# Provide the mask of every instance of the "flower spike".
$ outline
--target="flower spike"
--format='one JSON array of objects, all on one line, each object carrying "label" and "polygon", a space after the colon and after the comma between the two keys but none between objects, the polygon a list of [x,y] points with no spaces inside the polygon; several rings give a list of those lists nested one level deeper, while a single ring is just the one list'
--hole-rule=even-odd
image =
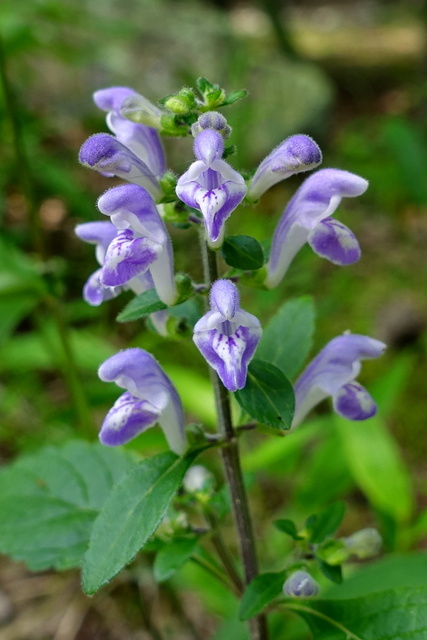
[{"label": "flower spike", "polygon": [[217,373],[226,388],[232,392],[245,387],[246,381],[248,366],[254,354],[262,333],[260,322],[256,317],[240,308],[239,294],[236,286],[230,280],[218,280],[212,285],[210,297],[211,310],[202,317],[195,325],[193,340],[207,362]]},{"label": "flower spike", "polygon": [[195,135],[194,150],[197,159],[183,175],[179,178],[176,189],[177,196],[186,204],[202,212],[206,228],[208,243],[214,248],[221,246],[223,239],[225,222],[244,197],[247,189],[243,177],[221,158],[224,150],[224,143],[221,134],[213,129],[206,129]]},{"label": "flower spike", "polygon": [[364,420],[374,415],[377,409],[375,402],[365,388],[355,380],[361,369],[361,360],[376,358],[382,355],[387,346],[382,342],[366,336],[355,334],[343,334],[329,342],[307,367],[297,380],[294,387],[295,393],[295,413],[292,425],[292,429],[298,426],[312,408],[328,396],[332,397],[335,412],[350,420]]},{"label": "flower spike", "polygon": [[103,444],[111,446],[123,445],[158,422],[163,430],[171,450],[178,454],[182,454],[186,448],[186,442],[182,404],[175,388],[158,363],[148,352],[138,348],[132,348],[117,353],[104,362],[99,369],[99,376],[101,380],[110,382],[114,381],[118,386],[126,390],[118,399],[107,415],[102,426],[99,437]]},{"label": "flower spike", "polygon": [[263,193],[276,183],[289,177],[294,174],[311,170],[318,166],[322,161],[322,154],[320,149],[316,142],[310,137],[306,135],[301,134],[288,137],[264,159],[259,166],[250,182],[248,196],[251,200],[256,201],[261,197]]},{"label": "flower spike", "polygon": [[355,174],[336,169],[322,169],[306,179],[287,206],[278,224],[274,233],[265,283],[268,288],[272,288],[280,282],[293,258],[306,241],[317,254],[340,266],[355,263],[360,257],[360,248],[355,236],[346,226],[330,217],[338,207],[343,197],[355,197],[364,193],[368,186],[368,182]]}]

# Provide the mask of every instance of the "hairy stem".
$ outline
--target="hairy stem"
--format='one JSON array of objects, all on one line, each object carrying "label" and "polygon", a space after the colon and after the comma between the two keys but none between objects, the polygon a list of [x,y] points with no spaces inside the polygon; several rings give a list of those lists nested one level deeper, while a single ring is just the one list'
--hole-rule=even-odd
[{"label": "hairy stem", "polygon": [[[237,438],[233,429],[229,393],[220,380],[216,373],[212,371],[211,376],[214,390],[218,421],[218,429],[225,441],[225,445],[221,449],[227,482],[231,495],[233,516],[238,534],[239,548],[244,570],[245,584],[249,584],[252,579],[258,575],[258,568],[254,536],[248,501],[241,468],[238,444]],[[216,256],[215,252],[208,247],[205,238],[201,234],[201,245],[205,282],[208,287],[219,277]],[[267,640],[268,634],[265,616],[261,615],[249,620],[251,640]]]}]

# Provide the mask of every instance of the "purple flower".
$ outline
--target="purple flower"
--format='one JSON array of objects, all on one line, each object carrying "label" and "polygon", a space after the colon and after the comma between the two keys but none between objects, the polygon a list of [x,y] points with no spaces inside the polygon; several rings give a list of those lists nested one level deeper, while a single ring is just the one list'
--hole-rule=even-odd
[{"label": "purple flower", "polygon": [[228,280],[218,280],[212,286],[210,296],[211,311],[205,314],[195,325],[193,339],[196,345],[208,363],[217,373],[226,388],[232,392],[245,387],[248,365],[253,356],[261,336],[262,330],[258,319],[240,308],[239,294],[236,286]]},{"label": "purple flower", "polygon": [[291,574],[284,583],[283,587],[283,591],[286,596],[295,597],[309,597],[316,596],[319,592],[319,585],[307,571],[299,570]]},{"label": "purple flower", "polygon": [[120,352],[111,357],[102,364],[98,373],[101,380],[110,382],[114,381],[118,386],[126,390],[118,399],[107,415],[102,426],[99,437],[103,444],[111,446],[123,445],[158,422],[163,430],[171,450],[178,454],[184,453],[186,446],[186,442],[182,404],[175,388],[158,363],[148,352],[138,348],[132,348]]},{"label": "purple flower", "polygon": [[94,101],[100,108],[108,112],[106,120],[108,126],[115,136],[103,133],[93,135],[82,145],[79,156],[81,163],[108,176],[114,175],[143,187],[149,191],[154,198],[161,195],[158,179],[165,171],[165,158],[159,135],[155,129],[129,121],[121,114],[120,109],[123,102],[133,96],[139,96],[132,90],[125,87],[115,87],[98,91],[94,95]]},{"label": "purple flower", "polygon": [[369,182],[354,174],[336,169],[322,169],[305,180],[287,206],[276,228],[273,238],[265,283],[268,288],[272,288],[280,282],[293,258],[306,241],[317,254],[340,266],[355,263],[360,257],[360,247],[354,234],[344,225],[330,217],[338,207],[343,197],[354,197],[362,194],[367,188]]},{"label": "purple flower", "polygon": [[209,244],[215,248],[219,247],[222,243],[224,231],[224,224],[226,220],[243,199],[246,193],[246,187],[243,177],[221,158],[224,150],[224,142],[220,133],[212,129],[206,129],[196,135],[194,145],[194,152],[197,159],[183,175],[179,178],[176,189],[177,196],[187,205],[201,211],[203,215]]},{"label": "purple flower", "polygon": [[249,184],[248,196],[251,200],[256,201],[260,198],[265,191],[278,182],[289,177],[294,174],[311,170],[319,165],[322,161],[322,154],[320,149],[313,139],[306,135],[301,134],[290,137],[286,139],[265,158],[260,164]]},{"label": "purple flower", "polygon": [[[96,245],[96,257],[99,264],[103,266],[105,255],[110,244],[117,235],[117,228],[110,222],[98,221],[77,225],[75,232],[79,238],[88,243]],[[101,277],[102,269],[98,269],[90,276],[85,285],[83,291],[83,297],[91,306],[98,306],[106,300],[116,297],[121,291],[123,287],[111,286],[105,286],[101,281]]]},{"label": "purple flower", "polygon": [[141,160],[145,163],[156,177],[162,176],[166,169],[164,153],[159,134],[155,128],[132,122],[122,115],[121,110],[123,103],[132,99],[145,101],[154,113],[161,114],[160,110],[130,88],[124,87],[112,87],[94,92],[93,98],[96,105],[101,109],[107,112],[106,121],[109,128],[118,140],[129,149]]},{"label": "purple flower", "polygon": [[174,280],[172,246],[165,226],[149,193],[139,186],[132,184],[113,188],[104,193],[98,200],[98,207],[101,212],[110,216],[113,224],[120,230],[109,246],[105,256],[101,279],[104,284],[110,286],[124,285],[136,276],[149,270],[159,297],[166,304],[171,305],[175,303],[178,295]]},{"label": "purple flower", "polygon": [[379,341],[366,336],[354,334],[344,334],[329,342],[307,367],[297,380],[294,386],[295,394],[295,413],[292,428],[298,426],[312,408],[328,396],[332,397],[334,409],[339,415],[351,420],[364,420],[374,415],[377,409],[375,402],[365,388],[355,380],[361,369],[361,360],[380,357],[387,346]]},{"label": "purple flower", "polygon": [[[128,289],[139,294],[155,286],[149,270],[128,280],[125,284],[109,286],[103,281],[103,268],[99,268],[88,278],[83,290],[83,297],[91,306],[98,306],[104,302],[117,296],[124,290]],[[99,264],[103,266],[111,244],[116,241],[118,234],[118,228],[110,222],[101,221],[78,224],[74,231],[78,237],[84,241],[96,245],[96,257]],[[150,315],[151,320],[157,332],[161,335],[167,335],[167,324],[168,315],[166,311],[159,311]]]}]

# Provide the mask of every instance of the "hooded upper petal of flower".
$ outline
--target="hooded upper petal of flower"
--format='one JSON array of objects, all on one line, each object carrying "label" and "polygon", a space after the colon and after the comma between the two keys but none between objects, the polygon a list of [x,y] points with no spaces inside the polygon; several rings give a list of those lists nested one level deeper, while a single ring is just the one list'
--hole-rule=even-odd
[{"label": "hooded upper petal of flower", "polygon": [[[123,103],[131,98],[145,100],[144,98],[128,87],[112,87],[95,92],[93,96],[95,104],[101,109],[107,112],[107,125],[119,141],[129,149],[141,160],[145,163],[157,178],[165,172],[165,157],[159,134],[155,128],[133,122],[129,120],[120,113]],[[158,108],[147,101],[154,113],[162,114]]]},{"label": "hooded upper petal of flower", "polygon": [[212,285],[210,297],[211,310],[195,324],[193,340],[208,363],[218,374],[225,387],[231,391],[235,391],[244,387],[246,383],[248,365],[253,356],[261,336],[262,330],[258,319],[240,308],[239,294],[236,286],[228,280],[218,280]]},{"label": "hooded upper petal of flower", "polygon": [[177,196],[189,206],[201,211],[204,218],[208,241],[214,248],[221,245],[224,232],[224,224],[226,220],[243,199],[247,190],[243,177],[221,158],[224,150],[224,142],[220,133],[212,129],[207,129],[202,131],[195,137],[194,150],[197,159],[183,175],[179,178],[176,189]]},{"label": "hooded upper petal of flower", "polygon": [[140,433],[144,431],[158,422],[163,429],[169,445],[174,452],[180,454],[184,452],[186,447],[186,442],[182,404],[175,388],[158,363],[148,352],[138,348],[132,348],[120,352],[111,357],[102,364],[99,370],[99,377],[104,381],[113,381],[120,387],[127,391],[119,398],[105,418],[100,434],[100,439],[103,444],[114,446],[124,444]]},{"label": "hooded upper petal of flower", "polygon": [[136,275],[149,269],[159,296],[167,305],[175,304],[178,295],[174,281],[172,249],[170,239],[165,226],[150,195],[142,187],[132,184],[113,188],[104,193],[98,200],[98,208],[102,213],[111,216],[111,220],[116,227],[122,231],[113,242],[105,258],[103,273],[103,280],[105,284],[123,284]]},{"label": "hooded upper petal of flower", "polygon": [[265,158],[260,164],[249,184],[248,197],[254,201],[258,200],[265,191],[278,182],[289,177],[294,174],[311,170],[319,165],[322,161],[322,154],[320,148],[313,139],[306,135],[300,134],[289,137],[286,139]]},{"label": "hooded upper petal of flower", "polygon": [[344,197],[354,197],[362,194],[367,188],[368,182],[355,174],[335,169],[322,169],[306,179],[287,206],[276,228],[273,238],[269,262],[267,268],[268,273],[265,283],[269,288],[276,286],[283,277],[294,256],[307,240],[315,252],[336,264],[343,265],[351,264],[360,258],[360,249],[354,234],[342,224],[330,218]]},{"label": "hooded upper petal of flower", "polygon": [[347,418],[353,420],[365,420],[376,413],[376,406],[371,396],[356,380],[361,368],[361,360],[379,357],[384,352],[386,345],[379,341],[366,336],[354,334],[345,334],[330,341],[326,346],[308,366],[295,383],[296,408],[292,428],[296,427],[313,407],[329,395],[333,398],[334,411]]},{"label": "hooded upper petal of flower", "polygon": [[123,144],[115,137],[106,133],[100,133],[92,136],[82,145],[79,155],[79,161],[85,166],[103,173],[111,174],[143,187],[154,197],[158,197],[160,193],[160,189],[158,181],[155,175],[148,165],[134,154],[128,147]]}]

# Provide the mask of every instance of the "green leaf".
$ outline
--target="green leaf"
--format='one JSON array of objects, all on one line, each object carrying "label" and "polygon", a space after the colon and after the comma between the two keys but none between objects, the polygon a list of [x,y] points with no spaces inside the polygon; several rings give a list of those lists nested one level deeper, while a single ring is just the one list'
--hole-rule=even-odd
[{"label": "green leaf", "polygon": [[404,522],[408,520],[411,514],[413,505],[413,497],[410,477],[402,459],[396,443],[379,415],[375,416],[368,420],[359,422],[354,429],[354,423],[335,415],[331,418],[339,434],[347,464],[357,485],[365,494],[373,506],[389,515],[397,522]]},{"label": "green leaf", "polygon": [[87,553],[83,565],[83,588],[88,595],[93,594],[104,584],[113,578],[125,565],[129,563],[153,533],[164,516],[171,501],[179,487],[185,472],[197,454],[193,452],[181,458],[170,452],[166,452],[147,459],[132,468],[119,484],[115,486],[94,524]]},{"label": "green leaf", "polygon": [[198,77],[196,81],[196,85],[201,92],[204,93],[218,87],[219,86],[213,84],[205,78],[203,77]]},{"label": "green leaf", "polygon": [[150,314],[167,308],[167,305],[161,301],[155,289],[150,289],[138,295],[126,305],[126,306],[117,316],[117,321],[123,323],[133,321],[145,317]]},{"label": "green leaf", "polygon": [[246,588],[242,597],[239,612],[239,616],[241,620],[247,620],[255,616],[263,610],[267,604],[268,604],[281,593],[287,572],[286,570],[279,572],[273,572],[261,574],[254,578]]},{"label": "green leaf", "polygon": [[197,546],[199,538],[195,537],[187,538],[175,539],[166,545],[157,553],[154,564],[154,575],[157,582],[162,582],[166,580],[185,564],[192,554]]},{"label": "green leaf", "polygon": [[61,447],[45,447],[34,455],[20,458],[13,464],[0,472],[0,551],[26,563],[31,570],[44,570],[49,568],[66,569],[80,565],[87,547],[93,522],[114,485],[132,465],[132,458],[122,451],[80,441],[72,441]]},{"label": "green leaf", "polygon": [[277,367],[262,360],[254,359],[249,366],[246,386],[235,393],[236,400],[243,409],[255,420],[281,430],[286,430],[290,428],[294,411],[294,394],[292,386],[282,371]]},{"label": "green leaf", "polygon": [[407,554],[393,554],[369,565],[360,567],[347,577],[341,586],[331,586],[324,596],[333,599],[345,599],[364,596],[370,593],[392,588],[425,586],[427,573],[427,553],[418,552]]},{"label": "green leaf", "polygon": [[226,237],[221,250],[224,260],[228,265],[241,270],[256,270],[261,268],[264,263],[264,254],[261,246],[256,239],[250,236],[242,235],[230,236]]},{"label": "green leaf", "polygon": [[298,533],[295,523],[291,520],[287,519],[280,519],[282,520],[277,520],[273,523],[276,528],[292,537],[295,540],[299,540],[303,539]]},{"label": "green leaf", "polygon": [[226,106],[230,105],[239,100],[247,96],[248,94],[247,90],[236,90],[228,93],[225,99],[220,106]]},{"label": "green leaf", "polygon": [[317,557],[316,559],[319,567],[324,576],[333,582],[341,585],[343,579],[342,574],[342,569],[340,565],[331,565],[321,559],[321,558]]},{"label": "green leaf", "polygon": [[404,640],[424,640],[427,626],[427,591],[426,587],[396,589],[373,593],[366,597],[344,600],[307,600],[300,604],[288,601],[285,606],[303,617],[308,624],[315,640]]},{"label": "green leaf", "polygon": [[337,530],[341,523],[345,512],[345,503],[341,501],[337,501],[324,510],[319,513],[309,517],[305,525],[309,532],[310,536],[310,542],[315,544],[321,542],[331,535]]},{"label": "green leaf", "polygon": [[348,559],[349,553],[346,546],[343,541],[339,540],[329,539],[318,545],[315,552],[317,558],[318,558],[329,565],[334,566],[340,565]]},{"label": "green leaf", "polygon": [[311,348],[314,329],[315,310],[311,297],[306,296],[285,302],[265,328],[257,350],[257,357],[277,365],[290,379],[296,375],[303,364]]}]

